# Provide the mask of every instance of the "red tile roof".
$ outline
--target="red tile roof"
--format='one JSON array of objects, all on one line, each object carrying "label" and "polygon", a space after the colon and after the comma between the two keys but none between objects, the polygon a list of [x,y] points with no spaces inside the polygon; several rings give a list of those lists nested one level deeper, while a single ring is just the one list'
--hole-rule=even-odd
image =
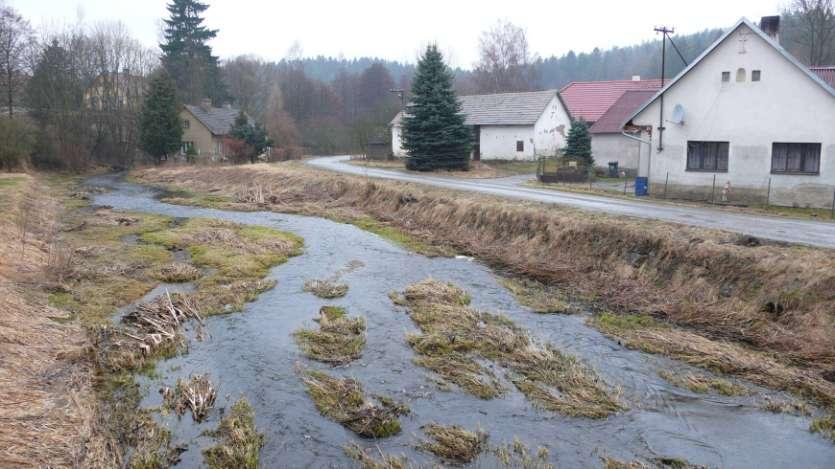
[{"label": "red tile roof", "polygon": [[828,83],[831,87],[835,88],[835,66],[830,66],[828,67],[811,67],[810,70],[821,78],[824,82]]},{"label": "red tile roof", "polygon": [[629,90],[623,93],[619,99],[593,124],[589,131],[594,134],[613,133],[621,133],[623,129],[623,125],[634,112],[643,104],[652,98],[658,91],[649,89],[647,90]]},{"label": "red tile roof", "polygon": [[651,79],[649,80],[622,80],[579,82],[571,82],[560,90],[560,95],[568,111],[573,119],[582,119],[590,123],[596,122],[626,91],[637,90],[649,90],[658,91],[661,87],[661,79]]}]

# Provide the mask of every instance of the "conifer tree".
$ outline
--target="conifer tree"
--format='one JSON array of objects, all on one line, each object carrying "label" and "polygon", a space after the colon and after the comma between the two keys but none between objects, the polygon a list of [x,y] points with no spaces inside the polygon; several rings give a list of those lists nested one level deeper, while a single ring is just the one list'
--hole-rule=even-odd
[{"label": "conifer tree", "polygon": [[460,104],[452,88],[453,75],[444,62],[443,57],[436,45],[430,45],[419,61],[412,88],[412,102],[407,107],[403,121],[403,146],[407,153],[406,166],[410,169],[424,171],[439,169],[453,170],[468,169],[471,138],[471,130],[465,126]]},{"label": "conifer tree", "polygon": [[566,144],[565,155],[582,162],[588,167],[593,166],[594,162],[591,150],[591,138],[587,124],[583,119],[572,121]]},{"label": "conifer tree", "polygon": [[218,32],[203,25],[204,19],[202,15],[209,6],[197,0],[172,0],[167,6],[170,17],[165,20],[164,41],[160,46],[163,54],[161,60],[164,68],[175,83],[179,98],[182,102],[196,104],[203,98],[209,97],[217,106],[227,99],[227,92],[221,79],[218,58],[212,54],[208,41],[214,38]]},{"label": "conifer tree", "polygon": [[145,99],[143,109],[140,116],[140,145],[143,150],[154,158],[155,164],[165,160],[180,149],[183,130],[179,115],[176,93],[173,81],[166,74],[160,74],[151,81]]}]

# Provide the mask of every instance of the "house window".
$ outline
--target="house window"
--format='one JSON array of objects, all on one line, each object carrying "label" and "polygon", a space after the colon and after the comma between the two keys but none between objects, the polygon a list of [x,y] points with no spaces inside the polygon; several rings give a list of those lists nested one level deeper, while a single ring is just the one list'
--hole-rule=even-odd
[{"label": "house window", "polygon": [[687,171],[727,172],[728,168],[728,164],[729,142],[688,141],[687,148]]},{"label": "house window", "polygon": [[190,127],[190,122],[188,119],[184,119],[182,123],[182,127],[185,129],[189,129]]},{"label": "house window", "polygon": [[524,152],[524,141],[522,140],[517,140],[516,143],[516,151],[519,152]]},{"label": "house window", "polygon": [[740,68],[737,70],[736,77],[736,81],[739,82],[745,82],[746,80],[746,71],[744,68]]},{"label": "house window", "polygon": [[752,70],[751,78],[752,82],[759,82],[761,79],[761,71],[759,70]]},{"label": "house window", "polygon": [[772,148],[772,173],[777,174],[807,174],[814,175],[819,174],[821,143],[773,143]]},{"label": "house window", "polygon": [[723,71],[722,74],[722,82],[729,82],[730,80],[730,72],[728,71]]}]

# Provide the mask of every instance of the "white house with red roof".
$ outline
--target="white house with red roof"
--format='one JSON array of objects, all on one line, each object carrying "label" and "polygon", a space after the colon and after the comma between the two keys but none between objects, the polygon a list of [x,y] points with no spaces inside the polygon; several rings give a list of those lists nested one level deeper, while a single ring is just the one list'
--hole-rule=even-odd
[{"label": "white house with red roof", "polygon": [[639,142],[623,136],[623,121],[661,89],[661,80],[656,79],[643,80],[637,76],[629,80],[586,81],[570,83],[562,88],[559,93],[568,114],[572,120],[583,120],[590,125],[592,148],[592,155],[597,166],[606,166],[614,161],[620,170],[637,171],[640,152]]},{"label": "white house with red roof", "polygon": [[649,178],[650,192],[654,194],[732,202],[763,203],[830,208],[835,200],[835,67],[806,67],[780,46],[777,37],[779,20],[769,16],[762,24],[771,34],[743,18],[662,89],[622,121],[630,131],[640,131],[643,141],[639,174]]}]

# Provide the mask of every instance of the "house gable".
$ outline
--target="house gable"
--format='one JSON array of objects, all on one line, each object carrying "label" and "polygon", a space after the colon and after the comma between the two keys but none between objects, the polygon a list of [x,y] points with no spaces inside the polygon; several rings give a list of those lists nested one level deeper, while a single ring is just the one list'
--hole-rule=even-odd
[{"label": "house gable", "polygon": [[[740,49],[755,44],[764,45],[771,50],[773,56],[770,60],[780,59],[784,66],[793,67],[801,76],[796,76],[799,81],[807,79],[835,99],[835,90],[823,78],[806,67],[775,41],[747,19],[742,18],[722,36],[718,39],[690,64],[668,83],[648,102],[636,110],[624,124],[634,119],[640,115],[650,106],[654,104],[662,94],[666,94],[675,87],[696,68],[701,66],[702,62],[714,55],[717,50],[736,47],[738,54]],[[740,67],[733,70],[725,70],[731,72],[730,83],[736,82],[736,73]],[[746,81],[750,80],[751,67],[746,70]]]}]

